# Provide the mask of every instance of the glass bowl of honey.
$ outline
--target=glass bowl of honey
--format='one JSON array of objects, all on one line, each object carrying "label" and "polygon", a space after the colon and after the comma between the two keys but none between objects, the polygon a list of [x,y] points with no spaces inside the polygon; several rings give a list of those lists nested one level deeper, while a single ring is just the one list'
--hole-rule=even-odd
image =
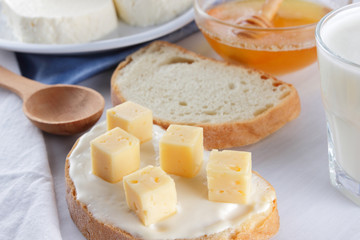
[{"label": "glass bowl of honey", "polygon": [[293,72],[312,64],[316,61],[315,30],[317,22],[333,8],[323,0],[283,0],[272,19],[270,27],[263,27],[253,26],[248,24],[244,25],[242,21],[261,12],[266,0],[195,0],[194,4],[195,14],[195,20],[199,28],[210,45],[223,59],[229,62],[240,64],[276,75],[281,75]]}]

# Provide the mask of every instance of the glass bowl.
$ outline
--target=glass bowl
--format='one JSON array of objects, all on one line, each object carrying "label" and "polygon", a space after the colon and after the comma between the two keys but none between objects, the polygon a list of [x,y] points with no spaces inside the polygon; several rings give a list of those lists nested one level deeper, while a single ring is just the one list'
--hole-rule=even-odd
[{"label": "glass bowl", "polygon": [[243,19],[256,14],[260,11],[265,0],[195,0],[194,4],[195,14],[195,20],[199,28],[210,45],[223,59],[229,62],[240,64],[276,75],[280,75],[290,73],[308,66],[316,61],[315,30],[317,22],[326,14],[336,6],[325,5],[327,1],[284,0],[273,20],[275,27],[267,28],[248,26],[239,23]]}]

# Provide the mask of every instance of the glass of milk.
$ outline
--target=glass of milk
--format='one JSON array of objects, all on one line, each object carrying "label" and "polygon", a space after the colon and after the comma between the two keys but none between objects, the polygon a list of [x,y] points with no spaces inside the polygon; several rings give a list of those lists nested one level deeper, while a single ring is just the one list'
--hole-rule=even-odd
[{"label": "glass of milk", "polygon": [[321,77],[321,92],[327,120],[328,134],[328,152],[329,158],[330,178],[333,185],[345,195],[360,206],[360,3],[348,5],[333,11],[324,17],[318,24],[316,30],[316,39],[318,59]]}]

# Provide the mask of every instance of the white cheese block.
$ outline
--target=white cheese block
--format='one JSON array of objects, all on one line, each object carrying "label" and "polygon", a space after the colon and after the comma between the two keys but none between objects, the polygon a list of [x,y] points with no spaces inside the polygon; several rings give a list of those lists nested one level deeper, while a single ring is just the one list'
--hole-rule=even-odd
[{"label": "white cheese block", "polygon": [[118,22],[113,0],[36,0],[2,0],[1,4],[2,12],[9,26],[13,31],[14,37],[23,42],[47,44],[64,44],[83,43],[98,39],[109,33],[116,28]]},{"label": "white cheese block", "polygon": [[144,27],[149,26],[160,24],[168,21],[174,18],[188,9],[192,6],[193,0],[114,0],[118,13],[118,14],[122,20],[131,25]]}]

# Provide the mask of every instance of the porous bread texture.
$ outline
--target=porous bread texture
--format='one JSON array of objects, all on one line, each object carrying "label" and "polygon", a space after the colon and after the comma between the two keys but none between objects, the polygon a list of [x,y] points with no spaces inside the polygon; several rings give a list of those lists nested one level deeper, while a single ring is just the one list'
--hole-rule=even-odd
[{"label": "porous bread texture", "polygon": [[204,146],[208,149],[214,148],[219,149],[252,144],[264,138],[298,116],[300,112],[300,100],[296,89],[290,84],[278,80],[274,77],[262,72],[204,57],[167,42],[155,41],[155,42],[127,57],[125,61],[121,62],[113,74],[111,81],[111,97],[114,105],[130,100],[151,109],[154,117],[154,123],[166,128],[171,124],[183,124],[204,127]]},{"label": "porous bread texture", "polygon": [[[69,174],[69,157],[77,144],[77,141],[67,156],[65,164],[66,197],[68,207],[71,217],[78,228],[85,237],[90,240],[120,240],[138,240],[141,239],[117,227],[115,227],[110,224],[102,222],[95,218],[89,210],[88,211],[87,205],[77,200],[77,194],[75,186]],[[253,216],[242,224],[218,233],[210,235],[205,235],[197,238],[185,239],[188,240],[263,240],[269,239],[278,232],[280,225],[276,199],[274,200],[271,207],[269,207],[268,211]],[[266,180],[262,178],[268,185],[271,190],[275,192],[274,188]],[[252,172],[260,177],[261,177],[257,172]]]},{"label": "porous bread texture", "polygon": [[151,26],[159,24],[164,23],[174,18],[185,11],[191,7],[193,0],[128,0],[114,0],[115,5],[119,16],[123,21],[131,25],[144,27]]}]

